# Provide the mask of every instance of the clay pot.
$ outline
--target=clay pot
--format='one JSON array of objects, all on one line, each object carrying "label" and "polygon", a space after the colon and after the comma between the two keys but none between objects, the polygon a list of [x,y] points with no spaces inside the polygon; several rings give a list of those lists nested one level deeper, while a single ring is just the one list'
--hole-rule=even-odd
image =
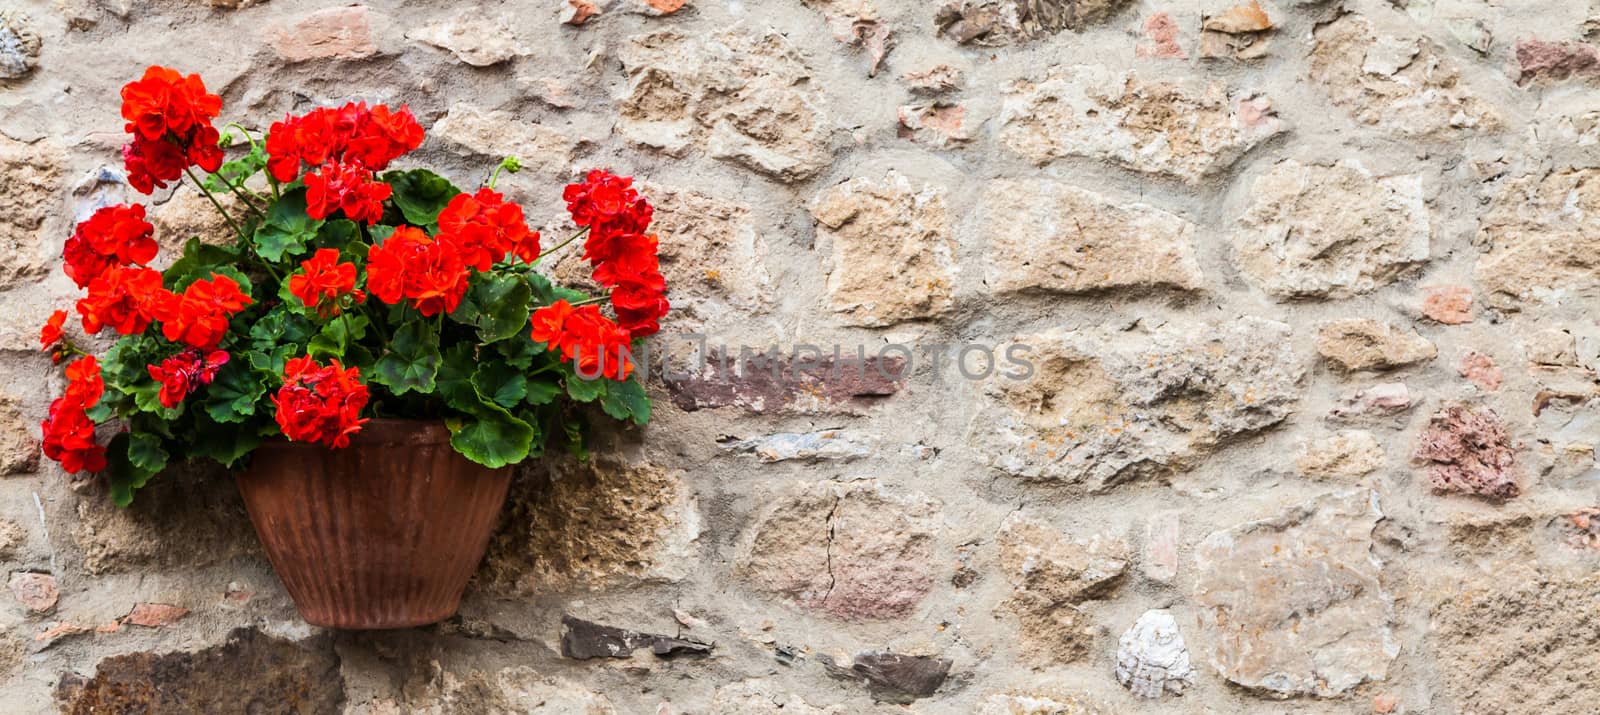
[{"label": "clay pot", "polygon": [[412,627],[436,622],[455,614],[465,586],[482,559],[512,478],[510,468],[492,469],[471,462],[450,448],[448,430],[441,422],[373,418],[343,450],[279,439],[262,444],[253,454],[249,467],[235,477],[256,531],[275,569],[305,621],[315,626],[343,629],[382,629]]}]

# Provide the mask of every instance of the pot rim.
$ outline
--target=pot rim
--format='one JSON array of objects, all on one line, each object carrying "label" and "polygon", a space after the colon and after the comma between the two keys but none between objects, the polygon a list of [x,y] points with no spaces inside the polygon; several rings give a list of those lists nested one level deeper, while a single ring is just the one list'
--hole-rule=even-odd
[{"label": "pot rim", "polygon": [[[448,444],[452,435],[442,419],[384,418],[369,418],[358,433],[352,436],[349,447],[362,447],[404,445],[427,445]],[[258,448],[291,449],[312,449],[324,451],[333,451],[324,445],[316,443],[291,441],[280,434],[263,441]]]}]

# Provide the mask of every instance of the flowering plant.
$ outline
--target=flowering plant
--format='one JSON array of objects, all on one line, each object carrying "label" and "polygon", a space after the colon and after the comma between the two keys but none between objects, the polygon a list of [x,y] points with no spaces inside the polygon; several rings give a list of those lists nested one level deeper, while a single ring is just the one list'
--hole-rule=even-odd
[{"label": "flowering plant", "polygon": [[[427,169],[389,169],[390,163],[421,145],[425,133],[408,109],[358,103],[319,109],[272,124],[261,140],[236,123],[250,150],[229,161],[223,148],[232,142],[214,124],[222,105],[197,76],[154,66],[122,89],[122,114],[131,137],[123,152],[130,185],[145,195],[188,177],[222,215],[235,234],[222,244],[192,237],[166,269],[157,271],[158,246],[142,205],[106,206],[78,225],[63,247],[64,271],[87,294],[75,305],[84,333],[121,335],[99,358],[67,339],[65,310],[55,311],[41,331],[41,344],[65,370],[68,385],[43,422],[43,452],[70,472],[105,472],[118,505],[172,461],[204,457],[234,467],[265,439],[277,436],[341,449],[372,416],[445,419],[455,450],[479,464],[498,468],[539,455],[550,441],[582,454],[582,418],[570,405],[595,402],[609,417],[643,424],[651,409],[631,359],[631,342],[652,334],[669,308],[650,224],[653,208],[625,179],[597,169],[563,192],[577,233],[546,251],[517,206],[493,189],[501,172],[520,168],[513,157],[501,162],[486,186],[467,192]],[[540,258],[578,241],[604,297],[556,286],[537,270]],[[118,426],[105,445],[97,437],[97,424]],[[232,195],[230,212],[216,196]]]}]

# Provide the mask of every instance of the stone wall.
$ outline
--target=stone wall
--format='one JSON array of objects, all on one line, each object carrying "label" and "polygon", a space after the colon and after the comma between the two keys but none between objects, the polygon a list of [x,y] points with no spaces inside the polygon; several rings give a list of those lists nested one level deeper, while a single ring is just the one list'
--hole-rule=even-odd
[{"label": "stone wall", "polygon": [[[1208,0],[514,0],[473,5],[379,0],[328,7],[302,0],[8,0],[0,14],[0,570],[0,712],[329,713],[1591,713],[1600,673],[1600,488],[1595,463],[1600,280],[1600,10],[1585,0],[1263,0],[1258,7]],[[59,381],[33,343],[39,324],[75,294],[57,263],[75,217],[131,196],[120,174],[116,89],[152,62],[200,72],[225,99],[224,119],[263,119],[351,98],[410,103],[430,133],[417,159],[472,186],[506,153],[529,165],[500,183],[535,216],[559,217],[558,186],[592,165],[639,176],[655,199],[675,311],[659,344],[697,330],[726,345],[1028,344],[1037,370],[1029,380],[967,380],[920,359],[848,381],[719,374],[674,386],[654,384],[657,418],[647,429],[607,434],[590,464],[553,460],[520,474],[501,528],[457,618],[434,627],[387,633],[325,633],[303,625],[261,554],[227,474],[198,467],[166,474],[127,511],[109,505],[95,480],[72,480],[37,455],[38,422]],[[199,196],[180,189],[151,208],[165,246],[222,230]]]}]

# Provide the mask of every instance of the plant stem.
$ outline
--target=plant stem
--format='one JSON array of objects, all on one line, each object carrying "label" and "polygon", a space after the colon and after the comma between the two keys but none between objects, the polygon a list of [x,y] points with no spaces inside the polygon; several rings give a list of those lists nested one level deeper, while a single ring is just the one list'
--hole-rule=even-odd
[{"label": "plant stem", "polygon": [[601,303],[609,299],[609,295],[606,295],[588,299],[574,303],[570,303],[571,307],[578,307],[586,305]]},{"label": "plant stem", "polygon": [[589,227],[585,227],[559,244],[547,250],[542,251],[540,255],[540,259],[557,251],[587,234],[589,231]]},{"label": "plant stem", "polygon": [[245,238],[242,230],[232,217],[226,211],[212,194],[205,188],[202,182],[198,179],[190,168],[185,167],[184,172],[194,184],[207,198],[213,206],[222,216],[226,222],[235,232],[238,237],[242,240]]}]

